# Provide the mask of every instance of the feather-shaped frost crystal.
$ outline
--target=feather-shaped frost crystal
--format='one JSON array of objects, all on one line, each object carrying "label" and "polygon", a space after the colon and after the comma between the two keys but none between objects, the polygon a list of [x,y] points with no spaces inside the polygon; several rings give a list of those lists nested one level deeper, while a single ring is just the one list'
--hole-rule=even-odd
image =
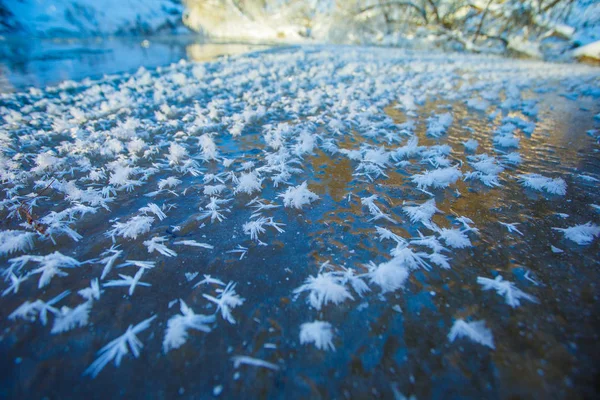
[{"label": "feather-shaped frost crystal", "polygon": [[275,364],[259,359],[253,357],[245,356],[239,356],[239,355],[231,358],[234,364],[234,368],[238,368],[242,365],[248,365],[265,368],[270,369],[276,371],[280,368]]},{"label": "feather-shaped frost crystal", "polygon": [[115,238],[116,236],[120,236],[127,239],[137,239],[137,237],[148,232],[151,229],[152,223],[156,220],[152,217],[139,215],[133,217],[126,222],[115,222],[113,225],[113,229],[107,232],[107,236]]},{"label": "feather-shaped frost crystal", "polygon": [[148,328],[156,316],[153,316],[141,322],[134,326],[130,325],[124,334],[110,342],[99,350],[97,359],[88,367],[84,373],[94,378],[98,375],[105,366],[113,360],[116,367],[119,367],[123,357],[130,352],[137,359],[144,344],[135,336]]},{"label": "feather-shaped frost crystal", "polygon": [[177,256],[176,252],[166,247],[165,243],[168,239],[164,237],[154,237],[149,240],[142,242],[147,248],[149,253],[156,251],[168,257],[172,257]]},{"label": "feather-shaped frost crystal", "polygon": [[180,309],[181,313],[170,318],[167,324],[167,328],[165,332],[165,336],[163,342],[163,350],[165,354],[172,349],[176,349],[182,346],[187,340],[188,335],[187,331],[190,329],[198,330],[207,333],[211,331],[209,324],[215,321],[215,316],[213,315],[208,316],[194,313],[192,309],[182,300],[180,300]]},{"label": "feather-shaped frost crystal", "polygon": [[460,249],[473,246],[470,240],[466,234],[466,230],[462,229],[452,228],[443,228],[439,230],[440,238],[445,241],[446,244],[451,247]]},{"label": "feather-shaped frost crystal", "polygon": [[57,314],[51,332],[53,334],[68,331],[76,327],[82,327],[88,324],[89,313],[92,305],[91,301],[87,301],[72,309],[64,306],[60,309],[60,313]]},{"label": "feather-shaped frost crystal", "polygon": [[516,226],[519,224],[517,223],[510,223],[498,222],[502,225],[505,226],[510,233],[514,232],[522,236],[523,236],[523,234]]},{"label": "feather-shaped frost crystal", "polygon": [[31,232],[12,230],[7,230],[3,231],[0,231],[0,255],[10,254],[18,251],[22,251],[29,250],[33,248],[33,238],[35,234]]},{"label": "feather-shaped frost crystal", "polygon": [[419,189],[424,189],[429,187],[438,188],[445,188],[454,183],[462,176],[462,172],[456,167],[448,167],[446,168],[441,168],[429,171],[422,174],[416,174],[411,178],[414,183],[416,183]]},{"label": "feather-shaped frost crystal", "polygon": [[321,350],[335,350],[333,343],[333,333],[331,324],[327,322],[317,320],[312,322],[303,323],[300,327],[300,344],[314,343],[315,347]]},{"label": "feather-shaped frost crystal", "polygon": [[38,288],[41,288],[49,284],[51,280],[54,276],[67,276],[68,274],[60,269],[63,268],[67,268],[69,269],[78,267],[87,262],[81,262],[71,257],[66,256],[57,251],[54,252],[45,256],[30,256],[28,255],[15,258],[9,260],[10,266],[7,270],[11,272],[15,269],[20,270],[24,265],[30,261],[37,263],[39,267],[30,272],[34,274],[40,273],[40,277],[38,283]]},{"label": "feather-shaped frost crystal", "polygon": [[216,197],[211,197],[209,202],[202,210],[203,210],[200,214],[199,219],[205,219],[210,217],[212,223],[216,220],[220,222],[225,219],[224,212],[229,212],[229,208],[222,208],[221,205],[228,203],[230,199],[226,200],[220,199]]},{"label": "feather-shaped frost crystal", "polygon": [[344,281],[342,278],[331,272],[324,273],[321,273],[316,276],[310,276],[306,279],[304,284],[294,290],[296,298],[303,292],[308,291],[309,293],[308,299],[311,306],[318,310],[328,303],[338,304],[348,299],[352,300],[354,299],[349,291],[344,285]]},{"label": "feather-shaped frost crystal", "polygon": [[311,203],[319,199],[319,196],[312,192],[307,188],[307,183],[306,181],[299,185],[294,187],[292,186],[288,187],[284,193],[279,194],[278,198],[279,197],[283,198],[284,206],[287,207],[292,207],[297,209],[301,209],[302,207]]},{"label": "feather-shaped frost crystal", "polygon": [[236,194],[240,192],[248,194],[251,194],[262,189],[262,185],[263,179],[259,178],[258,174],[254,170],[253,172],[243,173],[239,176],[237,186],[234,191]]},{"label": "feather-shaped frost crystal", "polygon": [[389,261],[381,263],[377,265],[371,262],[367,267],[369,268],[369,276],[370,282],[378,285],[381,289],[382,293],[392,292],[404,287],[405,284],[409,276],[409,271],[407,267],[403,265],[400,259],[395,258]]},{"label": "feather-shaped frost crystal", "polygon": [[412,206],[408,205],[402,207],[403,212],[408,215],[412,223],[420,222],[427,226],[431,226],[431,219],[435,213],[442,213],[438,208],[437,210],[435,199],[431,199],[421,204]]},{"label": "feather-shaped frost crystal", "polygon": [[565,181],[560,178],[550,178],[534,173],[528,174],[522,174],[518,176],[521,183],[524,187],[532,189],[539,191],[545,191],[551,194],[561,195],[562,196],[566,194],[567,187]]},{"label": "feather-shaped frost crystal", "polygon": [[71,293],[67,290],[56,296],[50,300],[46,301],[38,299],[32,302],[27,301],[20,306],[7,317],[12,320],[20,318],[33,322],[39,317],[41,324],[46,325],[49,313],[56,315],[58,315],[61,311],[53,306]]},{"label": "feather-shaped frost crystal", "polygon": [[272,218],[259,217],[256,219],[254,219],[248,222],[243,225],[243,230],[245,234],[250,235],[251,239],[256,241],[260,244],[265,244],[258,239],[258,235],[265,232],[265,226],[269,226],[281,233],[285,231],[280,227],[282,224],[274,222]]},{"label": "feather-shaped frost crystal", "polygon": [[476,282],[483,286],[483,290],[495,290],[501,296],[505,297],[505,300],[508,305],[514,308],[518,307],[520,304],[520,298],[532,302],[537,302],[537,300],[532,296],[518,289],[512,282],[503,280],[501,276],[497,276],[495,279],[491,279],[483,277],[478,277]]},{"label": "feather-shaped frost crystal", "polygon": [[393,223],[397,222],[389,215],[383,212],[375,202],[378,198],[377,194],[365,198],[361,198],[361,204],[368,208],[369,212],[372,216],[371,221],[376,220],[374,221],[381,219],[385,219]]},{"label": "feather-shaped frost crystal", "polygon": [[428,118],[427,135],[437,138],[444,134],[450,126],[452,124],[453,120],[452,114],[448,113],[436,115]]},{"label": "feather-shaped frost crystal", "polygon": [[236,284],[230,281],[224,289],[216,289],[219,294],[216,298],[212,296],[204,294],[203,295],[206,299],[216,304],[217,304],[217,312],[220,310],[223,318],[232,324],[236,323],[231,311],[235,308],[243,304],[245,299],[241,297],[236,293],[235,288]]},{"label": "feather-shaped frost crystal", "polygon": [[448,335],[449,342],[453,342],[458,338],[464,337],[488,347],[495,349],[492,332],[485,326],[485,321],[481,320],[482,321],[467,322],[461,319],[457,319],[454,323]]},{"label": "feather-shaped frost crystal", "polygon": [[594,239],[596,237],[600,236],[600,226],[599,226],[590,222],[587,223],[567,228],[551,228],[563,233],[566,239],[570,240],[580,245],[586,245],[591,243]]},{"label": "feather-shaped frost crystal", "polygon": [[209,249],[214,249],[214,246],[211,245],[206,243],[201,243],[194,240],[180,240],[182,241],[173,242],[174,245],[183,245],[187,246],[204,248]]}]

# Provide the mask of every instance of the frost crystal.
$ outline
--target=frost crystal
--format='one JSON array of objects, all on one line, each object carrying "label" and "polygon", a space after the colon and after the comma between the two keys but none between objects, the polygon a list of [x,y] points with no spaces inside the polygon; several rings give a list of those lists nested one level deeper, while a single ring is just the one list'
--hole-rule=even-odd
[{"label": "frost crystal", "polygon": [[434,116],[428,118],[427,135],[437,138],[444,134],[449,127],[453,121],[453,116],[449,113],[446,113]]},{"label": "frost crystal", "polygon": [[95,278],[90,282],[90,286],[86,288],[79,290],[78,293],[81,296],[85,299],[89,301],[95,300],[99,300],[102,292],[100,289],[99,282],[97,278]]},{"label": "frost crystal", "polygon": [[194,247],[199,247],[208,249],[212,249],[215,247],[211,245],[206,243],[201,243],[194,240],[180,240],[182,241],[173,242],[174,245],[182,245]]},{"label": "frost crystal", "polygon": [[441,213],[440,209],[437,209],[436,204],[434,199],[430,199],[422,204],[415,206],[403,206],[403,212],[408,215],[412,223],[420,222],[427,226],[431,226],[431,219],[436,212]]},{"label": "frost crystal", "polygon": [[467,322],[461,319],[457,319],[454,323],[448,335],[449,342],[453,342],[457,338],[466,337],[485,346],[495,349],[492,333],[489,329],[485,327],[485,321]]},{"label": "frost crystal", "polygon": [[422,174],[416,174],[411,178],[413,182],[417,184],[418,188],[422,189],[430,187],[437,188],[445,188],[454,183],[462,176],[462,172],[456,167],[449,167],[447,168],[442,168],[429,171]]},{"label": "frost crystal", "polygon": [[105,287],[110,287],[129,286],[129,293],[130,297],[134,293],[136,286],[143,286],[150,287],[151,284],[140,281],[144,271],[142,267],[133,277],[123,274],[119,274],[120,280],[112,280],[102,285]]},{"label": "frost crystal", "polygon": [[177,256],[176,252],[166,247],[163,243],[169,240],[164,237],[154,237],[149,240],[142,242],[147,248],[149,253],[156,251],[168,257],[172,257]]},{"label": "frost crystal", "polygon": [[57,251],[45,256],[22,256],[8,260],[11,265],[8,270],[11,272],[15,269],[19,270],[23,268],[24,265],[31,261],[39,264],[39,267],[30,272],[33,274],[39,273],[40,276],[38,284],[38,288],[41,288],[49,284],[51,280],[54,276],[67,276],[68,274],[59,268],[75,268],[80,266],[85,263],[64,255]]},{"label": "frost crystal", "polygon": [[530,174],[522,174],[518,176],[521,183],[524,187],[533,189],[539,191],[545,191],[551,194],[562,195],[566,195],[566,184],[563,179],[559,178],[552,179],[552,178],[545,177],[539,174],[532,173]]},{"label": "frost crystal", "polygon": [[64,332],[75,328],[76,327],[82,327],[87,325],[92,303],[89,300],[72,309],[65,306],[62,307],[59,314],[57,314],[51,332],[53,334]]},{"label": "frost crystal", "polygon": [[238,183],[236,188],[233,192],[236,194],[240,192],[248,194],[251,194],[257,191],[261,191],[262,187],[262,183],[263,179],[259,178],[257,173],[253,171],[248,173],[242,173],[238,179]]},{"label": "frost crystal", "polygon": [[265,244],[258,239],[258,235],[265,232],[264,226],[268,226],[272,227],[280,233],[285,231],[279,226],[284,224],[274,222],[272,218],[259,217],[258,219],[252,220],[248,222],[243,225],[243,230],[245,234],[250,235],[251,239],[256,241],[260,244]]},{"label": "frost crystal", "polygon": [[6,230],[4,231],[0,231],[0,255],[4,255],[13,253],[19,251],[23,251],[28,250],[33,248],[33,238],[35,234],[31,232],[11,230]]},{"label": "frost crystal", "polygon": [[301,209],[305,205],[307,205],[316,200],[320,198],[318,196],[307,188],[307,183],[305,180],[301,185],[293,187],[288,187],[284,193],[279,194],[278,198],[279,197],[283,198],[284,206],[287,207],[292,207],[297,209]]},{"label": "frost crystal", "polygon": [[138,236],[147,233],[151,229],[151,225],[156,220],[152,217],[144,216],[135,216],[123,223],[119,222],[115,222],[113,225],[113,229],[107,232],[106,235],[113,238],[113,241],[115,236],[120,236],[127,239],[137,239]]},{"label": "frost crystal", "polygon": [[331,324],[327,322],[317,320],[312,322],[303,323],[300,328],[300,344],[314,343],[317,348],[321,350],[335,350],[333,343],[333,333]]},{"label": "frost crystal", "polygon": [[233,356],[232,359],[235,368],[239,368],[241,364],[248,365],[265,368],[277,371],[279,368],[277,365],[263,360],[251,357],[245,356]]},{"label": "frost crystal", "polygon": [[152,213],[158,217],[161,221],[165,219],[166,215],[159,206],[153,203],[149,203],[146,207],[142,207],[139,211],[144,214],[148,213]]},{"label": "frost crystal", "polygon": [[12,272],[9,276],[11,283],[11,285],[6,289],[2,292],[2,297],[6,296],[7,295],[11,292],[15,293],[14,294],[18,293],[19,288],[21,283],[25,281],[28,277],[28,275],[20,276],[20,277],[16,275]]},{"label": "frost crystal", "polygon": [[207,324],[211,323],[215,321],[215,317],[197,314],[180,299],[180,305],[181,315],[175,315],[169,319],[163,342],[163,350],[166,354],[169,350],[181,347],[187,340],[188,335],[187,330],[192,329],[198,330],[207,333],[211,331],[211,329]]},{"label": "frost crystal", "polygon": [[344,285],[344,281],[342,278],[331,272],[317,274],[316,277],[310,276],[306,279],[304,284],[293,291],[296,295],[295,300],[303,292],[308,291],[309,293],[308,299],[311,306],[318,310],[328,303],[338,304],[348,299],[352,300],[354,299],[348,290]]},{"label": "frost crystal", "polygon": [[205,219],[210,217],[212,223],[216,220],[220,222],[225,219],[223,212],[227,212],[230,210],[226,208],[221,208],[221,204],[225,204],[231,200],[225,200],[219,199],[215,197],[211,197],[209,203],[204,207],[204,211],[200,213],[199,219]]},{"label": "frost crystal", "polygon": [[236,324],[232,314],[231,315],[231,310],[243,304],[245,299],[236,294],[235,289],[236,284],[230,281],[224,289],[217,289],[218,297],[216,298],[212,296],[204,294],[202,295],[208,300],[217,304],[217,312],[220,310],[223,318],[232,324]]},{"label": "frost crystal", "polygon": [[494,289],[500,296],[504,296],[507,304],[514,308],[518,307],[520,304],[520,299],[527,300],[533,302],[537,302],[537,300],[532,296],[520,290],[511,282],[503,280],[501,276],[497,276],[494,280],[482,277],[477,277],[477,283],[483,286],[483,290],[489,290]]},{"label": "frost crystal", "polygon": [[447,228],[443,228],[439,230],[440,238],[445,241],[446,245],[456,248],[464,248],[472,246],[471,242],[467,235],[465,234],[466,230],[464,230],[453,228],[449,229]]},{"label": "frost crystal", "polygon": [[372,262],[368,265],[370,282],[379,286],[383,293],[396,291],[398,289],[403,288],[409,276],[409,271],[407,267],[403,265],[401,259],[393,258],[392,260],[376,265]]},{"label": "frost crystal", "polygon": [[139,357],[141,348],[143,348],[143,345],[136,335],[148,328],[156,316],[154,316],[145,320],[134,326],[130,325],[125,333],[121,336],[110,342],[98,351],[99,357],[89,366],[84,373],[90,375],[94,379],[109,362],[115,360],[115,366],[119,367],[122,359],[130,350],[135,359]]},{"label": "frost crystal", "polygon": [[385,213],[375,204],[375,200],[379,199],[377,195],[373,195],[366,198],[361,198],[361,204],[367,207],[369,211],[372,216],[371,221],[376,220],[374,221],[381,219],[385,219],[393,223],[397,222],[389,216],[389,215]]},{"label": "frost crystal", "polygon": [[552,229],[563,232],[564,236],[568,239],[580,245],[586,245],[591,243],[594,239],[596,237],[600,236],[600,226],[599,226],[590,222],[587,223],[567,228],[552,228]]},{"label": "frost crystal", "polygon": [[48,314],[49,312],[56,315],[61,312],[53,306],[71,293],[67,290],[50,300],[46,302],[39,299],[35,300],[34,302],[26,301],[8,316],[9,319],[14,320],[20,318],[33,322],[38,316],[42,325],[46,325],[48,318]]}]

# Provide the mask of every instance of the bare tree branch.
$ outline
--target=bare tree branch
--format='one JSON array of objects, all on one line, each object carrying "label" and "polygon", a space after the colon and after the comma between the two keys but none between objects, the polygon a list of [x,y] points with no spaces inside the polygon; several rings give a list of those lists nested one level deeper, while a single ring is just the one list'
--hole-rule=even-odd
[{"label": "bare tree branch", "polygon": [[387,2],[382,2],[373,5],[367,6],[359,10],[355,15],[356,16],[367,12],[372,10],[386,6],[390,6],[407,7],[416,10],[426,23],[428,23],[427,13],[426,10],[413,3],[409,2],[399,1],[391,1]]},{"label": "bare tree branch", "polygon": [[480,20],[476,31],[474,36],[473,43],[475,43],[477,39],[480,34],[483,23],[486,16],[489,10],[489,8],[493,0],[489,0],[487,4]]}]

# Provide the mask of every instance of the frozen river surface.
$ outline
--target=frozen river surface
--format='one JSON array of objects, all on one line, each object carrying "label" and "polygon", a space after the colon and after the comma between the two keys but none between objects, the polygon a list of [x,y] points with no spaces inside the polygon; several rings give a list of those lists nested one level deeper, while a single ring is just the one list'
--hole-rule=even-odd
[{"label": "frozen river surface", "polygon": [[10,398],[394,398],[590,398],[598,396],[600,201],[600,69],[470,55],[415,52],[378,48],[318,46],[281,48],[203,62],[184,61],[165,67],[29,89],[0,96],[1,265],[0,334],[1,397]]}]

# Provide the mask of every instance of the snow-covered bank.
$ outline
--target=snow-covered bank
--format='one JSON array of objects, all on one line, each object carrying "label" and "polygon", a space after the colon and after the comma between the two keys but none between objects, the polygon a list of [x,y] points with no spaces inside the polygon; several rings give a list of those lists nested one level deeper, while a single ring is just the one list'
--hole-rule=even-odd
[{"label": "snow-covered bank", "polygon": [[182,25],[182,15],[184,8],[179,0],[26,0],[14,1],[8,0],[0,0],[1,21],[0,26],[0,33],[6,34],[29,35],[44,37],[81,37],[114,35],[172,33],[179,31],[189,31]]},{"label": "snow-covered bank", "polygon": [[597,62],[600,61],[600,40],[586,45],[579,48],[573,52],[574,56],[579,59],[586,60],[586,59],[593,60]]}]

